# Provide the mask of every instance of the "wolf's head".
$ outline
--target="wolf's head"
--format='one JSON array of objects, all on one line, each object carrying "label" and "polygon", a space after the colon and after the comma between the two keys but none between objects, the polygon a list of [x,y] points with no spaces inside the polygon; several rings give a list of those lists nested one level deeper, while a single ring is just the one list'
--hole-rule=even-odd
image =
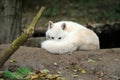
[{"label": "wolf's head", "polygon": [[67,27],[66,23],[60,22],[54,23],[51,21],[49,21],[48,24],[48,29],[46,33],[46,39],[55,40],[61,40],[65,38],[63,37],[65,37],[67,33],[66,29]]}]

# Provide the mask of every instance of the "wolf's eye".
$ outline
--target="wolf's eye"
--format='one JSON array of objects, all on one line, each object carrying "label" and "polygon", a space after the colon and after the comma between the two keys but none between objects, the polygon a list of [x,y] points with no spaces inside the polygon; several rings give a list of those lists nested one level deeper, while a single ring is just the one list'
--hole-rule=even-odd
[{"label": "wolf's eye", "polygon": [[54,37],[51,37],[51,39],[54,39]]},{"label": "wolf's eye", "polygon": [[60,40],[61,38],[62,37],[57,38]]}]

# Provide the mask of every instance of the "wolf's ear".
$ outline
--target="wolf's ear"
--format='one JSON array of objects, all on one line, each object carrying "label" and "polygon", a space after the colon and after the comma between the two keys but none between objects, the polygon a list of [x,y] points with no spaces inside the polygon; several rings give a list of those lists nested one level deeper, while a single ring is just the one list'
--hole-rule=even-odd
[{"label": "wolf's ear", "polygon": [[54,22],[50,21],[48,23],[48,29],[51,29],[53,27],[53,23]]},{"label": "wolf's ear", "polygon": [[66,29],[66,23],[62,23],[61,27],[63,31],[64,30]]}]

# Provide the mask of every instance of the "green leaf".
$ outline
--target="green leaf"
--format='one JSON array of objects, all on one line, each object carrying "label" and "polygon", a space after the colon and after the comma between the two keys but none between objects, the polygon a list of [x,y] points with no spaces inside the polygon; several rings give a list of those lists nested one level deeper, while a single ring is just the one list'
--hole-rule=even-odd
[{"label": "green leaf", "polygon": [[31,69],[24,67],[19,67],[16,71],[16,72],[21,74],[22,75],[26,75],[31,72]]},{"label": "green leaf", "polygon": [[3,73],[4,77],[9,78],[11,79],[9,80],[11,80],[15,79],[15,75],[11,72],[10,71],[6,71]]},{"label": "green leaf", "polygon": [[23,67],[19,67],[15,72],[5,71],[4,73],[4,77],[9,78],[11,79],[9,80],[18,79],[24,79],[24,76],[30,73],[31,71],[31,69]]}]

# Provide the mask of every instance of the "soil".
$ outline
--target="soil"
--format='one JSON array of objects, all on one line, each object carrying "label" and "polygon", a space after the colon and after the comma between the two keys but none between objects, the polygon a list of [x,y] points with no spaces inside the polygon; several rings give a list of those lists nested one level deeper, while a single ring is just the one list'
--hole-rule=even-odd
[{"label": "soil", "polygon": [[[17,65],[20,66],[24,66],[32,68],[34,70],[39,70],[46,69],[50,70],[51,73],[57,73],[57,72],[61,73],[62,76],[66,78],[66,80],[120,80],[120,48],[104,49],[97,50],[85,51],[76,51],[72,53],[68,53],[59,55],[55,55],[47,52],[46,50],[39,48],[33,47],[29,47],[21,46],[10,58],[4,65],[1,69],[2,70],[7,69],[11,66]],[[0,53],[8,47],[8,45],[0,45]],[[15,60],[15,62],[10,62],[10,60]]]}]

